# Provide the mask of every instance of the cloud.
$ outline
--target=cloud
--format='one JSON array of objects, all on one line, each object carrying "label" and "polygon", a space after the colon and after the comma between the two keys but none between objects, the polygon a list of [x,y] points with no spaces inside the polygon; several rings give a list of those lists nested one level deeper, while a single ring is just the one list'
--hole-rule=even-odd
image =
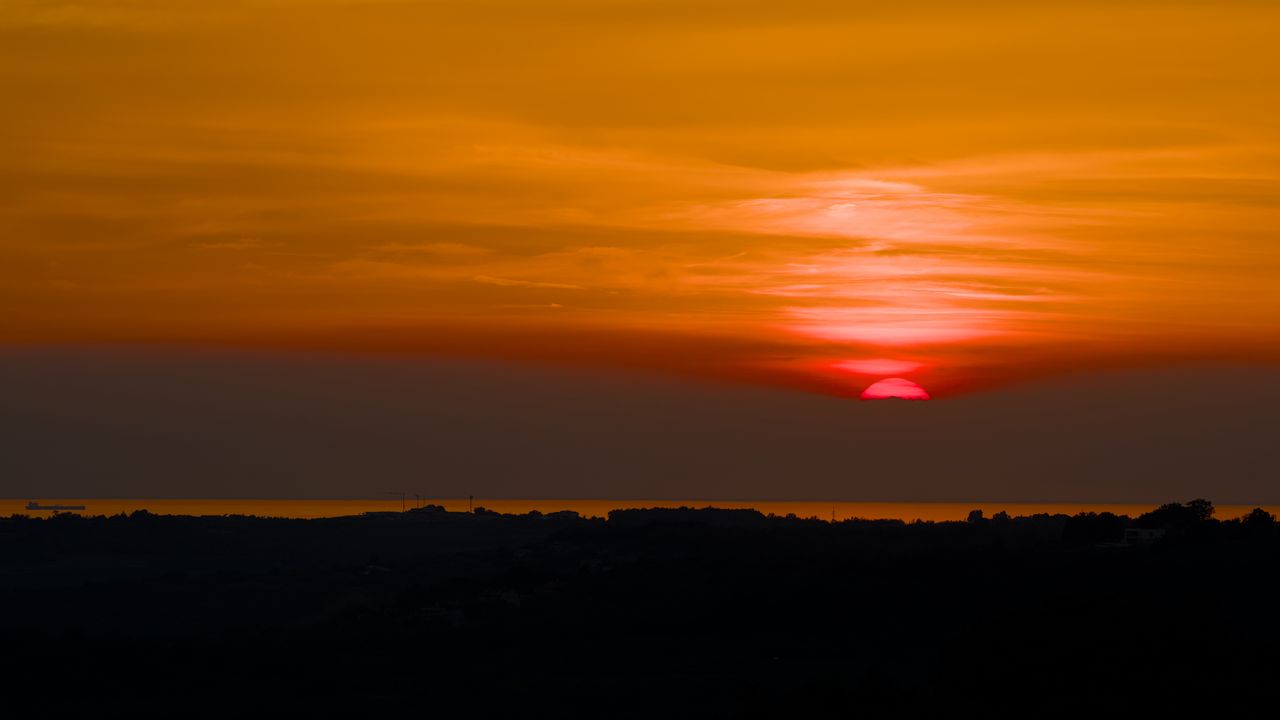
[{"label": "cloud", "polygon": [[477,276],[472,279],[479,283],[507,287],[563,289],[580,290],[582,286],[562,283],[542,282],[486,276]]},{"label": "cloud", "polygon": [[408,243],[403,242],[399,243],[388,243],[371,246],[369,249],[382,252],[393,253],[402,253],[462,257],[483,255],[493,252],[488,248],[453,242],[438,242]]}]

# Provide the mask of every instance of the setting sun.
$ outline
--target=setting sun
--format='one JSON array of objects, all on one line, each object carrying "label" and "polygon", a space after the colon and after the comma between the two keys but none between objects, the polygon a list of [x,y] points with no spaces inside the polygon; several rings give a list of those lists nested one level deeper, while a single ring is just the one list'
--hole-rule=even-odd
[{"label": "setting sun", "polygon": [[920,386],[912,381],[900,378],[887,378],[876,382],[866,388],[860,395],[861,399],[866,400],[894,399],[915,400],[931,400],[929,394]]}]

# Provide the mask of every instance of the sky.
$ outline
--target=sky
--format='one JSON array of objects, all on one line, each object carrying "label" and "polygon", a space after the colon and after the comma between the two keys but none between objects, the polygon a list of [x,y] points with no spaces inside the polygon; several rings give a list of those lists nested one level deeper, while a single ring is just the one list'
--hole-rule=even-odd
[{"label": "sky", "polygon": [[[1230,390],[1241,418],[1264,418],[1247,389],[1280,368],[1280,3],[1266,1],[880,2],[840,0],[6,0],[0,10],[0,359],[60,349],[86,368],[124,354],[157,375],[147,388],[111,375],[139,394],[114,400],[157,408],[158,394],[204,355],[228,372],[286,353],[296,363],[377,362],[462,363],[499,386],[508,372],[538,372],[567,394],[592,373],[632,373],[633,382],[688,382],[714,396],[722,423],[755,392],[785,392],[865,407],[861,399],[920,398],[916,406],[1065,402],[1056,382],[1149,408],[1143,377],[1181,377],[1170,388],[1249,376]],[[949,409],[915,416],[925,434],[964,424],[965,410]],[[12,420],[73,401],[52,390],[13,409]],[[1190,399],[1177,416],[1225,442]],[[43,377],[21,362],[4,387]],[[977,413],[974,426],[1002,433],[990,414]],[[622,380],[605,395],[634,399]],[[48,444],[70,430],[50,424]]]},{"label": "sky", "polygon": [[0,17],[0,342],[9,345],[144,342],[426,356],[445,355],[653,370],[857,397],[874,380],[902,375],[938,398],[1080,369],[1280,359],[1280,56],[1280,6],[1270,2],[917,2],[650,0],[293,1],[10,0]]}]

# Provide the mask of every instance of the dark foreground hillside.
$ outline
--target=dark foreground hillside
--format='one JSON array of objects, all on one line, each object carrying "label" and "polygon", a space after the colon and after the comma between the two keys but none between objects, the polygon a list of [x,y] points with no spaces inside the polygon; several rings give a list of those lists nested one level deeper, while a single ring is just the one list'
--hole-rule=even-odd
[{"label": "dark foreground hillside", "polygon": [[[1280,535],[1273,517],[1259,511],[1242,521],[1214,521],[1207,503],[1193,501],[1134,519],[1104,515],[973,518],[966,523],[828,522],[719,510],[616,511],[607,522],[571,516],[460,514],[433,510],[325,520],[135,515],[0,519],[0,703],[20,717],[51,713],[238,716],[250,710],[377,717],[936,717],[944,713],[1046,716],[1167,714],[1202,705],[1221,715],[1271,715],[1280,671]],[[1148,544],[1123,545],[1126,527],[1165,531]]]}]

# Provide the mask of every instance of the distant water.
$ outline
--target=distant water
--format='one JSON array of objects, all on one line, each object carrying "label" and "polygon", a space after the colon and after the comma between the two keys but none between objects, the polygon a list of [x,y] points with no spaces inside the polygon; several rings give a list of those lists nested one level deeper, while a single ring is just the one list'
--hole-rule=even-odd
[{"label": "distant water", "polygon": [[[503,513],[551,512],[570,509],[586,516],[605,517],[610,510],[630,508],[682,507],[750,508],[768,514],[842,520],[852,518],[942,521],[965,519],[972,509],[981,509],[988,517],[1003,510],[1012,516],[1051,513],[1107,512],[1136,516],[1155,508],[1153,504],[1019,503],[924,503],[680,500],[536,500],[475,498],[474,505]],[[110,515],[144,509],[156,514],[207,515],[237,514],[294,518],[315,518],[345,516],[377,511],[400,511],[402,501],[398,497],[391,499],[94,499],[44,498],[0,499],[0,517],[15,514],[48,515],[47,511],[26,511],[25,506],[30,499],[45,505],[84,505],[87,509],[77,514]],[[467,511],[468,499],[416,499],[411,496],[404,501],[406,510],[420,504],[441,505],[451,511]],[[1217,506],[1216,518],[1223,519],[1239,517],[1256,506],[1249,505]],[[1269,512],[1280,513],[1280,506],[1264,506]]]}]

